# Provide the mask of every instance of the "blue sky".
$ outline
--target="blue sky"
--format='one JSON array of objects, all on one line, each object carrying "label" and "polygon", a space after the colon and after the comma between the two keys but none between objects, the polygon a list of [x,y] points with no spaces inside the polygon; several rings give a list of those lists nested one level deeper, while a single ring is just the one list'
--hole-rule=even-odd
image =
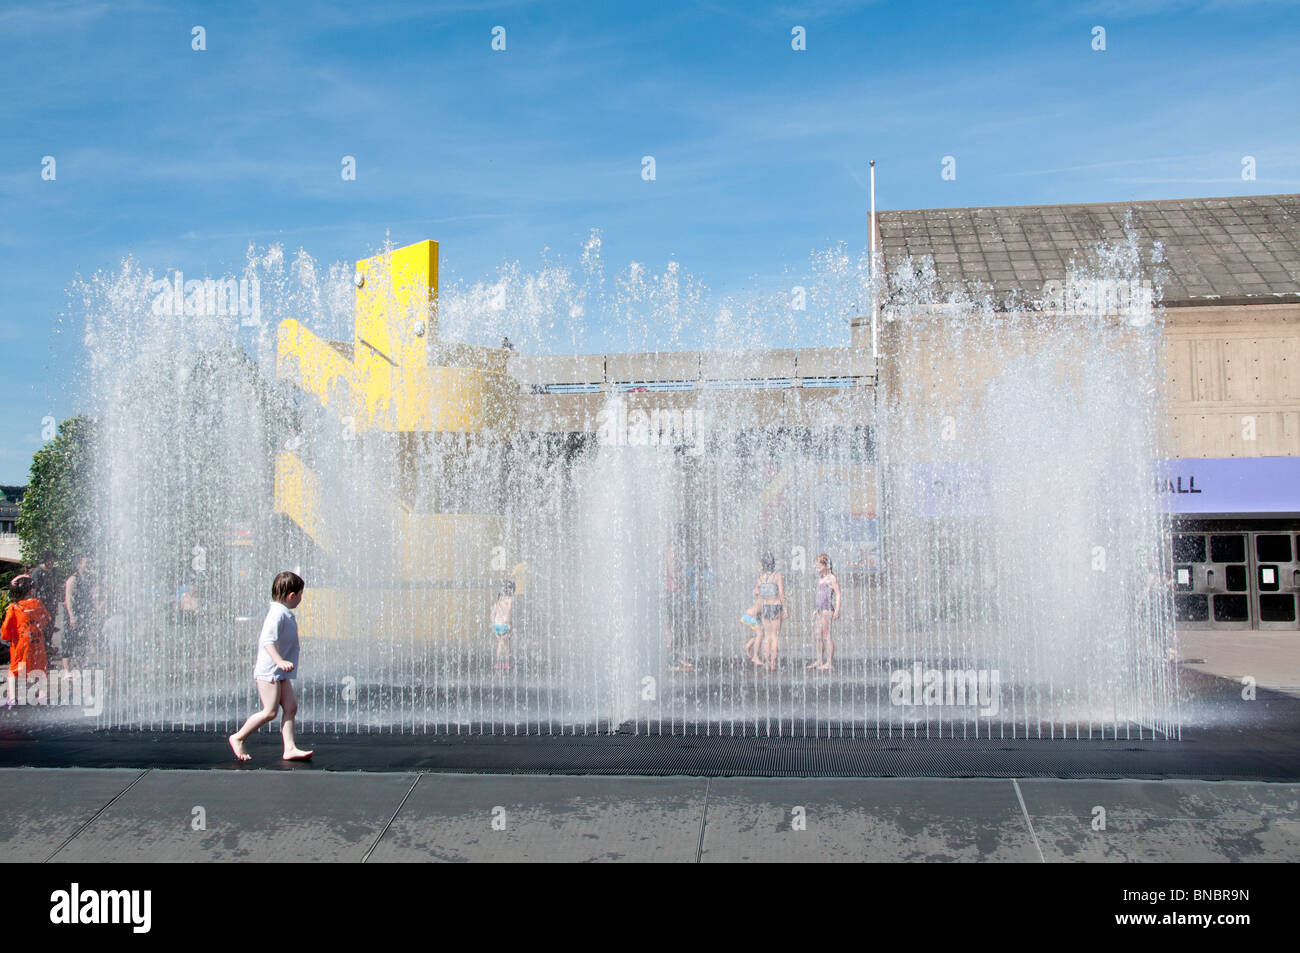
[{"label": "blue sky", "polygon": [[[840,0],[806,3],[361,3],[193,4],[54,2],[0,5],[4,130],[0,151],[3,396],[10,426],[0,452],[0,483],[23,483],[46,415],[62,418],[85,406],[79,394],[80,336],[70,315],[69,283],[133,255],[144,267],[200,275],[238,272],[250,241],[304,248],[320,261],[349,261],[371,253],[387,234],[397,245],[435,237],[447,267],[466,279],[490,276],[506,260],[535,265],[545,247],[575,259],[591,227],[601,229],[607,263],[642,261],[656,269],[672,258],[719,293],[764,283],[834,242],[865,242],[866,161],[877,159],[879,208],[1063,203],[1300,191],[1300,6],[1286,2],[1173,2],[871,3]],[[357,157],[356,181],[339,176],[343,155]],[[641,156],[656,157],[656,181],[641,179]],[[806,27],[807,50],[791,50],[793,26]],[[939,176],[945,154],[958,160],[955,181]],[[206,51],[190,49],[195,24],[206,28]],[[506,52],[490,49],[496,25],[506,27]],[[1106,28],[1106,51],[1091,49],[1093,26]],[[40,178],[46,154],[58,162],[55,181]],[[1240,178],[1246,154],[1258,162],[1255,181]]]}]

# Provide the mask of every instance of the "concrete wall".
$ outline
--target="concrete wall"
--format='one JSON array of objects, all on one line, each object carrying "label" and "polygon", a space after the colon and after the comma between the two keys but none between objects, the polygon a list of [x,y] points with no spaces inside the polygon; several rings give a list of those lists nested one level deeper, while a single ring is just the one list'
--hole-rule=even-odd
[{"label": "concrete wall", "polygon": [[647,414],[691,411],[698,426],[726,430],[772,427],[873,426],[875,410],[873,388],[867,385],[834,388],[786,388],[767,390],[726,391],[694,391],[611,394],[520,394],[518,406],[519,429],[527,431],[544,432],[596,432],[601,426],[603,411],[612,397],[621,398],[625,412],[631,414],[639,410]]},{"label": "concrete wall", "polygon": [[1259,305],[1170,308],[1166,310],[1165,397],[1169,419],[1170,457],[1248,457],[1300,455],[1300,304]]},{"label": "concrete wall", "polygon": [[[562,356],[511,355],[508,370],[520,386],[518,429],[536,432],[595,432],[600,426],[601,413],[611,397],[620,393],[627,412],[688,412],[707,416],[710,426],[732,429],[771,427],[814,427],[832,424],[870,426],[874,411],[874,370],[868,349],[856,347],[711,352],[679,352]],[[623,392],[618,385],[654,384],[662,382],[689,383],[691,387],[678,391]],[[551,394],[539,392],[548,385],[590,385],[600,388],[597,393]],[[777,385],[719,389],[714,383],[767,382]],[[841,386],[802,386],[825,378],[852,379]]]},{"label": "concrete wall", "polygon": [[[521,386],[520,429],[546,431],[592,431],[609,392],[620,382],[692,381],[696,390],[627,395],[629,408],[715,408],[735,427],[818,426],[831,413],[843,413],[867,425],[873,419],[875,377],[870,359],[870,319],[857,317],[851,322],[852,347],[728,352],[690,352],[532,357],[514,354],[508,370]],[[1262,304],[1227,306],[1206,305],[1165,309],[1165,401],[1168,418],[1166,457],[1300,456],[1300,304]],[[881,321],[881,379],[898,387],[930,386],[937,407],[954,387],[983,386],[997,373],[996,342],[974,343],[961,351],[969,373],[954,374],[948,350],[936,344],[923,350],[933,359],[904,367],[888,355],[897,352],[900,330],[896,324]],[[847,388],[784,387],[776,389],[710,390],[708,381],[789,380],[852,377],[857,383]],[[531,392],[548,384],[588,384],[600,386],[602,394],[542,395]]]}]

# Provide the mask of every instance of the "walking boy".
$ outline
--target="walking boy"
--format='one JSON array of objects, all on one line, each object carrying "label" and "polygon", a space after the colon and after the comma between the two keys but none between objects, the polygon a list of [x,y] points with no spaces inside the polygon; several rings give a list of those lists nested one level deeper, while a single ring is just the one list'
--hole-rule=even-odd
[{"label": "walking boy", "polygon": [[292,682],[296,679],[299,654],[299,643],[297,623],[292,611],[300,604],[305,588],[305,581],[294,572],[280,572],[274,579],[271,592],[272,602],[261,631],[254,676],[263,709],[250,716],[241,729],[227,739],[237,758],[242,761],[251,760],[244,743],[250,735],[264,725],[274,720],[279,711],[283,711],[282,728],[285,760],[306,760],[311,758],[313,751],[300,749],[296,746],[294,721],[297,704]]}]

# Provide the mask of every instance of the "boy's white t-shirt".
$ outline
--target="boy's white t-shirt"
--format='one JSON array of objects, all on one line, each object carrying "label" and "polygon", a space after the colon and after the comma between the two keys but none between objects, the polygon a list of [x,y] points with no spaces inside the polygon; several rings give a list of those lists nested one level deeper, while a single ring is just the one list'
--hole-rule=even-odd
[{"label": "boy's white t-shirt", "polygon": [[[292,680],[296,679],[299,656],[299,639],[296,618],[288,608],[279,602],[272,601],[261,630],[254,675],[255,679],[265,681]],[[279,668],[265,647],[274,643],[281,659],[294,663],[293,671],[286,672]]]}]

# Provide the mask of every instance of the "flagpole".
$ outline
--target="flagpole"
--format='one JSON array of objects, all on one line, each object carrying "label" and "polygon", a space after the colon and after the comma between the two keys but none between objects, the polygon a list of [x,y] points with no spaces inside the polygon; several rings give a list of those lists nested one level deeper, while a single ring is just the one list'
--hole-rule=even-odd
[{"label": "flagpole", "polygon": [[871,285],[871,333],[873,364],[878,360],[878,312],[876,262],[876,221],[875,198],[875,160],[870,160],[870,233],[869,237],[870,257],[870,267],[869,274]]}]

